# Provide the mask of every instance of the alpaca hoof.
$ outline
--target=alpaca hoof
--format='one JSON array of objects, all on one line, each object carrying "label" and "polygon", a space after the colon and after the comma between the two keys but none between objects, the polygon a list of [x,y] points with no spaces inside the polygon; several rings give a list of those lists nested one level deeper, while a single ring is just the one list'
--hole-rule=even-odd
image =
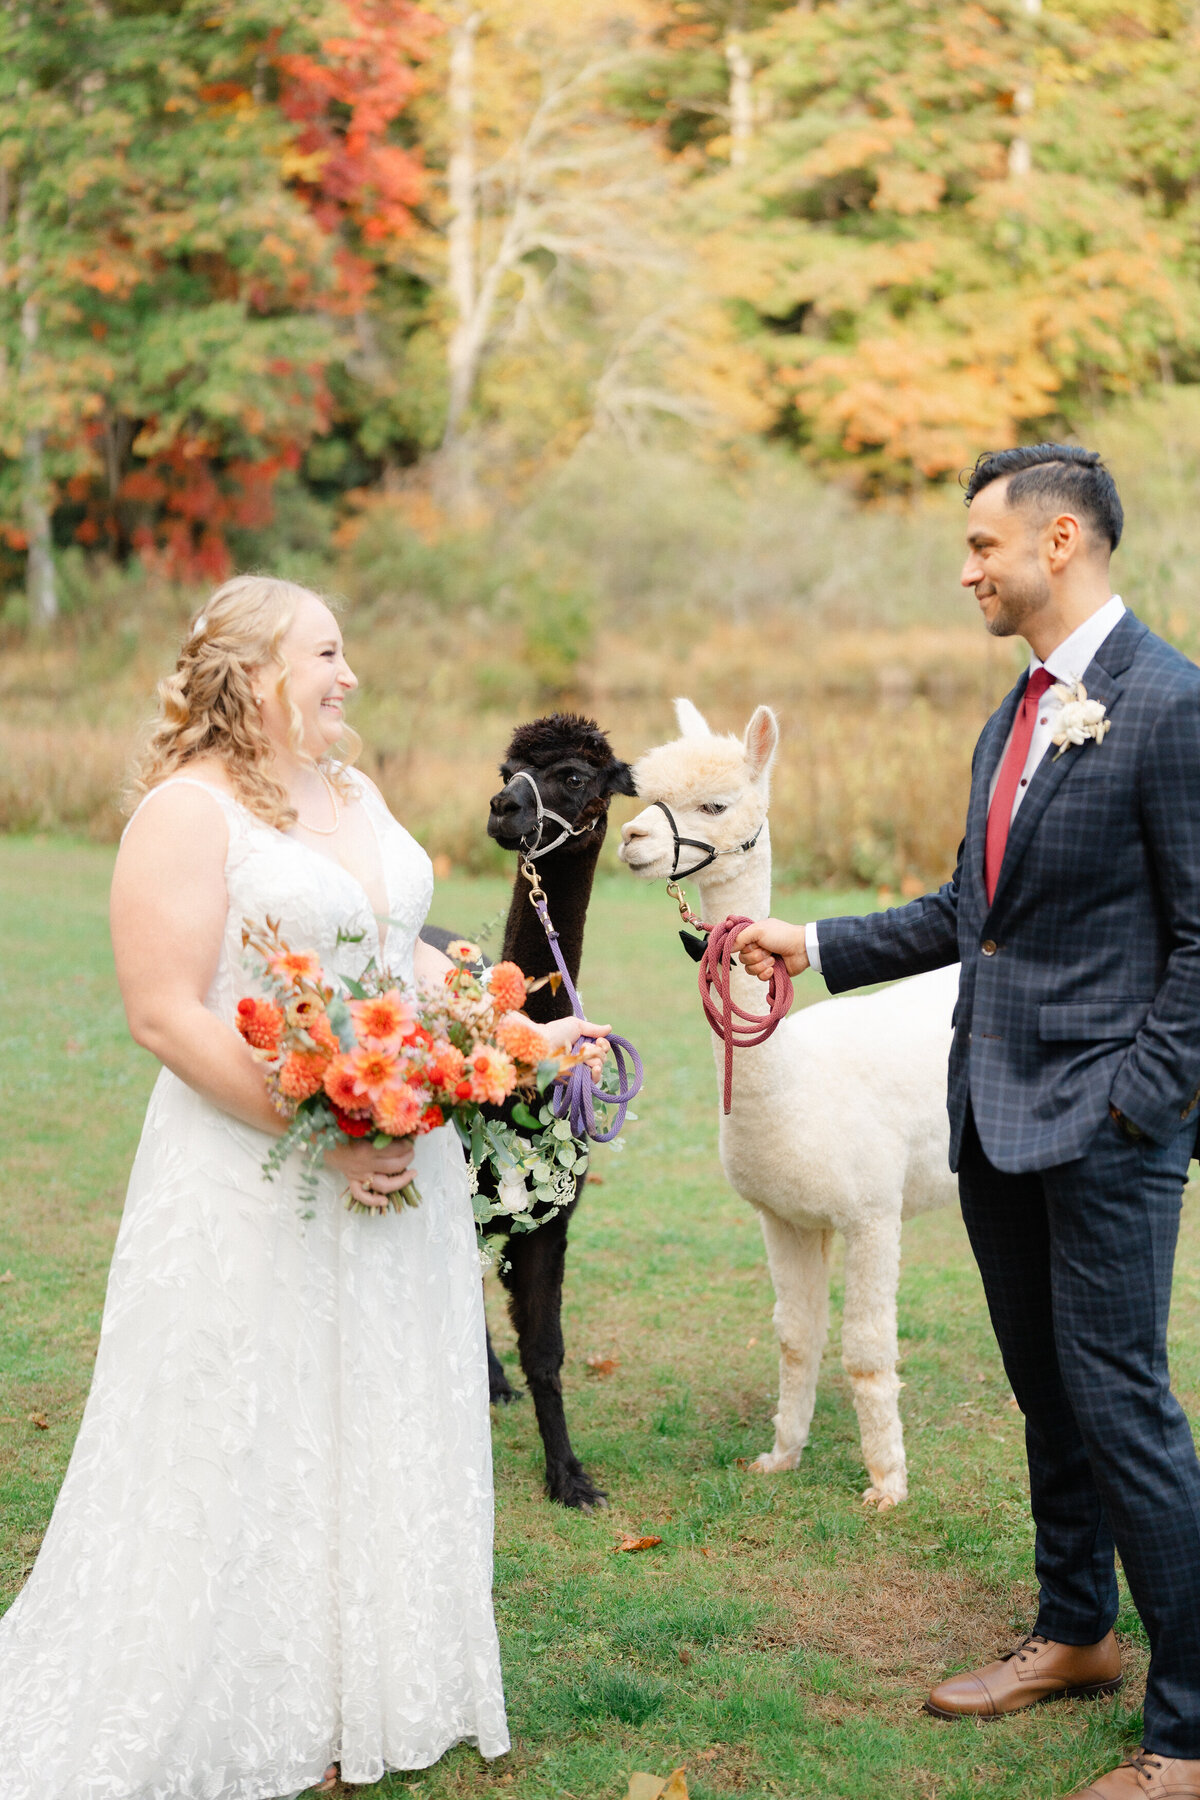
[{"label": "alpaca hoof", "polygon": [[514,1389],[506,1379],[502,1378],[498,1381],[491,1382],[489,1390],[489,1400],[491,1405],[510,1405],[523,1397],[521,1390]]},{"label": "alpaca hoof", "polygon": [[803,1446],[787,1451],[774,1450],[762,1453],[749,1464],[750,1472],[766,1474],[796,1469],[800,1462],[803,1450]]},{"label": "alpaca hoof", "polygon": [[907,1497],[907,1483],[902,1481],[898,1483],[881,1483],[867,1488],[862,1495],[863,1504],[882,1513],[893,1509]]},{"label": "alpaca hoof", "polygon": [[596,1509],[606,1508],[609,1502],[604,1491],[597,1488],[585,1470],[577,1465],[573,1468],[562,1468],[547,1473],[546,1486],[548,1497],[554,1502],[589,1513]]}]

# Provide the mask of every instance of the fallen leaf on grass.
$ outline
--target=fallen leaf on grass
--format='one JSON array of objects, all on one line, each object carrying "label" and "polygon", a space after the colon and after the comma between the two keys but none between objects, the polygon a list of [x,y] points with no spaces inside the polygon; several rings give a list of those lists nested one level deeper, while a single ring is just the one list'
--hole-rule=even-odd
[{"label": "fallen leaf on grass", "polygon": [[36,1429],[45,1431],[49,1429],[49,1422],[45,1414],[40,1412],[33,1412],[28,1415],[28,1422],[32,1424]]},{"label": "fallen leaf on grass", "polygon": [[586,1183],[595,1185],[603,1185],[605,1177],[595,1174],[588,1174],[586,1177]]},{"label": "fallen leaf on grass", "polygon": [[755,1347],[758,1342],[757,1336],[751,1336],[747,1341],[746,1347],[747,1349]]},{"label": "fallen leaf on grass", "polygon": [[688,1791],[685,1776],[685,1766],[679,1766],[666,1780],[643,1772],[634,1772],[631,1776],[625,1800],[688,1800]]},{"label": "fallen leaf on grass", "polygon": [[603,1378],[612,1375],[620,1366],[620,1359],[616,1357],[604,1357],[597,1354],[588,1356],[585,1360],[589,1371],[597,1377]]},{"label": "fallen leaf on grass", "polygon": [[655,1547],[661,1544],[663,1539],[659,1536],[627,1534],[614,1546],[613,1554],[638,1552]]},{"label": "fallen leaf on grass", "polygon": [[3,1272],[0,1276],[0,1284],[7,1284],[15,1282],[16,1278],[12,1270],[8,1269]]}]

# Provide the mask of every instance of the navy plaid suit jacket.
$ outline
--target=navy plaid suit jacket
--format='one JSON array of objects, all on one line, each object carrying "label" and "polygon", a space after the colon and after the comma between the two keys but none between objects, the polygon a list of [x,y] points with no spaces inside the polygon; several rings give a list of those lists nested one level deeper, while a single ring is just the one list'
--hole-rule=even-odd
[{"label": "navy plaid suit jacket", "polygon": [[985,1153],[995,1167],[1013,1174],[1046,1168],[1082,1156],[1112,1104],[1159,1143],[1194,1124],[1200,1104],[1200,671],[1127,611],[1082,677],[1089,696],[1105,704],[1112,727],[1104,740],[1045,754],[1012,824],[993,904],[985,898],[984,851],[989,785],[1027,682],[1022,678],[983,729],[974,754],[966,830],[955,875],[937,892],[879,914],[821,921],[818,934],[823,975],[832,993],[962,962],[949,1068],[950,1166],[956,1168],[969,1103]]}]

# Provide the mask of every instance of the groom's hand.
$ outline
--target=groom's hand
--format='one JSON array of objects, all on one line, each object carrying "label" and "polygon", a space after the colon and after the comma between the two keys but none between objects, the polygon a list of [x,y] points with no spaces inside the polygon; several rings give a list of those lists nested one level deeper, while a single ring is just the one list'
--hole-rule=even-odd
[{"label": "groom's hand", "polygon": [[752,975],[765,982],[772,976],[775,955],[781,956],[790,975],[797,976],[809,966],[804,929],[773,918],[750,924],[739,934],[734,947],[741,965]]}]

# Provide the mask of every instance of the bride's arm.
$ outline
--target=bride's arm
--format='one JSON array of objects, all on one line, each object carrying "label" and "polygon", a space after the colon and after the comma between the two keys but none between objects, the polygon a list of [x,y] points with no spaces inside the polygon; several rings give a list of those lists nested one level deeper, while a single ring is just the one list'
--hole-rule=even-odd
[{"label": "bride's arm", "polygon": [[[218,966],[228,906],[224,875],[228,828],[218,803],[194,787],[181,785],[156,797],[130,825],[118,854],[111,893],[110,918],[118,982],[132,1036],[178,1076],[221,1109],[262,1131],[281,1136],[285,1124],[271,1105],[259,1066],[241,1036],[203,1005]],[[367,1205],[384,1206],[387,1194],[411,1180],[412,1145],[406,1139],[381,1148],[362,1140],[328,1153],[325,1161],[348,1179],[351,1192]]]},{"label": "bride's arm", "polygon": [[259,1129],[279,1135],[285,1125],[270,1103],[260,1068],[240,1035],[203,1005],[218,967],[228,906],[224,875],[228,828],[220,806],[196,787],[181,785],[154,797],[128,828],[117,859],[111,893],[110,918],[117,977],[132,1037],[181,1079],[226,1112]]}]

